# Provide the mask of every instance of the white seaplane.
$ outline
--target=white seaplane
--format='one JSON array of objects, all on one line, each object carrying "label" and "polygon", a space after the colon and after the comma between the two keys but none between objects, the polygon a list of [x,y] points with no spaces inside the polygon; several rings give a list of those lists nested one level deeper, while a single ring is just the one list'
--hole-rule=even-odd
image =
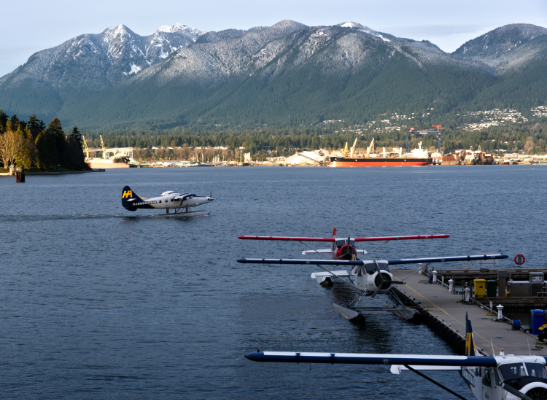
[{"label": "white seaplane", "polygon": [[[490,254],[442,257],[411,258],[405,259],[381,260],[359,260],[356,254],[368,254],[366,250],[358,250],[354,247],[356,242],[381,241],[387,242],[397,240],[449,238],[449,235],[425,235],[359,238],[336,238],[336,227],[331,238],[287,237],[257,236],[239,236],[239,239],[258,240],[275,240],[305,242],[332,242],[332,249],[309,250],[302,253],[305,254],[316,253],[324,256],[325,260],[243,258],[236,260],[241,263],[284,264],[295,264],[316,265],[324,271],[311,273],[311,278],[315,279],[322,284],[330,284],[335,279],[347,284],[357,290],[357,296],[345,305],[333,304],[333,308],[347,319],[356,321],[364,319],[362,311],[389,311],[405,319],[412,319],[418,312],[414,304],[408,304],[398,297],[395,291],[391,290],[396,284],[405,284],[404,279],[397,282],[389,271],[389,266],[394,265],[426,263],[424,264],[465,261],[503,259],[509,256],[502,254]],[[387,294],[395,305],[394,307],[359,307],[358,302],[365,296],[369,296],[373,299],[377,294]],[[339,265],[351,267],[347,270],[331,270],[330,268]],[[330,258],[325,254],[331,254]]]},{"label": "white seaplane", "polygon": [[198,211],[190,212],[189,208],[206,204],[215,200],[210,196],[198,196],[194,194],[186,193],[180,193],[172,191],[168,191],[161,193],[159,197],[144,198],[136,194],[129,186],[125,186],[122,191],[122,206],[129,211],[135,211],[138,209],[166,209],[166,215],[169,215],[169,210],[175,210],[173,215],[182,216],[197,216],[210,214],[210,211]]},{"label": "white seaplane", "polygon": [[466,347],[464,356],[397,354],[324,353],[300,352],[282,352],[258,351],[245,355],[249,360],[261,362],[283,362],[308,364],[313,363],[348,364],[374,364],[391,365],[391,372],[398,375],[405,370],[409,370],[419,375],[459,398],[465,400],[465,398],[420,372],[420,370],[435,371],[458,371],[461,377],[474,395],[476,399],[507,400],[523,399],[528,400],[547,400],[547,375],[545,369],[547,356],[526,356],[506,355],[502,352],[498,355],[487,356],[478,354],[474,341],[471,324],[466,315]]}]

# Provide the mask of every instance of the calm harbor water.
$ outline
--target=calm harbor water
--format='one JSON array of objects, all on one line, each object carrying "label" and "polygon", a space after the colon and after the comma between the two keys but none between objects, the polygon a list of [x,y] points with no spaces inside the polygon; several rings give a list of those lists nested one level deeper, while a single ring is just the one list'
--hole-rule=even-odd
[{"label": "calm harbor water", "polygon": [[[234,261],[241,257],[301,257],[302,245],[295,243],[240,241],[238,234],[312,236],[329,236],[335,226],[340,236],[369,236],[450,233],[450,239],[390,243],[371,253],[378,258],[390,258],[471,254],[484,251],[502,251],[511,257],[501,265],[512,268],[512,256],[523,252],[527,267],[547,267],[547,250],[545,245],[547,174],[546,166],[449,167],[336,169],[320,168],[237,168],[139,169],[80,175],[28,176],[26,184],[16,184],[14,178],[0,178],[0,273],[0,390],[3,398],[24,399],[196,399],[293,398],[442,399],[450,395],[413,374],[391,375],[385,366],[284,365],[251,363],[242,356],[256,349],[281,350],[452,354],[451,350],[425,326],[408,323],[390,314],[370,314],[364,327],[349,323],[330,308],[333,301],[352,296],[345,288],[324,289],[309,277],[314,267],[243,265]],[[140,210],[132,214],[121,207],[121,190],[126,184],[143,197],[171,190],[213,195],[216,201],[201,208],[212,210],[210,217],[163,218],[158,211]],[[470,399],[471,395],[455,372],[434,373],[435,378]],[[383,303],[380,295],[372,303]]]}]

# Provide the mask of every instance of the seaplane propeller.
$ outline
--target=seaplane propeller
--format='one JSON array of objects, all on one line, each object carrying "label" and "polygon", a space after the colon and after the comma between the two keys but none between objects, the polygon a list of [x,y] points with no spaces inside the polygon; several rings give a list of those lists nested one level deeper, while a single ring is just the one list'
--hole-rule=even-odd
[{"label": "seaplane propeller", "polygon": [[351,239],[349,235],[344,245],[340,246],[338,250],[336,252],[334,259],[352,260],[356,259],[355,254],[356,252],[354,247],[351,243]]}]

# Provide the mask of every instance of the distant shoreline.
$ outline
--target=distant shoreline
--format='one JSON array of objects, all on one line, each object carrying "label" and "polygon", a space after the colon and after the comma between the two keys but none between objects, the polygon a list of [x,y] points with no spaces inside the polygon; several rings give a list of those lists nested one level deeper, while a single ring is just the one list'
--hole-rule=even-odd
[{"label": "distant shoreline", "polygon": [[[103,171],[67,171],[57,172],[53,171],[49,172],[50,171],[46,171],[42,172],[25,172],[25,175],[28,176],[33,175],[31,176],[50,175],[56,175],[75,174],[80,174],[98,172],[105,172]],[[2,173],[4,172],[0,172],[0,176],[11,177],[16,175],[12,175],[8,172]]]}]

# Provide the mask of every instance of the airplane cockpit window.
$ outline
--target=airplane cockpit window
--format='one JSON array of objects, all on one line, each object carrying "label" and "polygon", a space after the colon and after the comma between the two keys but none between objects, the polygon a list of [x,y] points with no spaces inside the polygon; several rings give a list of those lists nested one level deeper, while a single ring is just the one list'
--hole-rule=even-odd
[{"label": "airplane cockpit window", "polygon": [[[337,247],[341,247],[345,245],[346,245],[347,239],[337,239],[336,241],[336,245]],[[349,243],[349,244],[353,246],[354,244],[354,240],[350,240]]]},{"label": "airplane cockpit window", "polygon": [[513,364],[509,364],[501,365],[499,368],[504,380],[513,379],[528,375],[525,368],[523,363],[511,363]]},{"label": "airplane cockpit window", "polygon": [[539,363],[525,363],[528,374],[528,376],[539,378],[547,379],[547,375],[545,369],[543,365]]}]

